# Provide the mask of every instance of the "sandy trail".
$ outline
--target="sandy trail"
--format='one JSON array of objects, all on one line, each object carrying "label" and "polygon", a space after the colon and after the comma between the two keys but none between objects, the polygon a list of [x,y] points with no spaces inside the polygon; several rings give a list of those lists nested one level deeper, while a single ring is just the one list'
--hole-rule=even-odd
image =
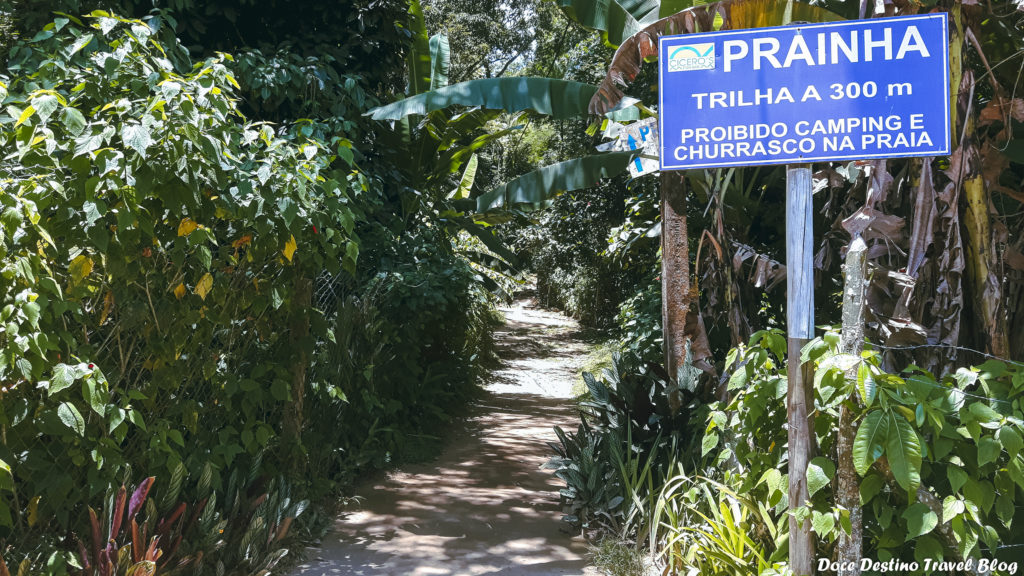
[{"label": "sandy trail", "polygon": [[486,575],[499,576],[598,575],[596,570],[585,567],[583,541],[564,532],[557,490],[562,484],[541,466],[551,455],[545,442],[555,440],[554,425],[576,428],[570,389],[587,353],[574,322],[561,315],[537,308],[532,299],[521,299],[505,310],[506,324],[494,333],[502,366],[490,376],[485,397],[474,405],[470,417],[435,462],[406,466],[360,492],[364,499],[357,510],[343,513],[319,548],[309,550],[309,560],[298,566],[292,576],[338,575],[369,576],[455,576]]}]

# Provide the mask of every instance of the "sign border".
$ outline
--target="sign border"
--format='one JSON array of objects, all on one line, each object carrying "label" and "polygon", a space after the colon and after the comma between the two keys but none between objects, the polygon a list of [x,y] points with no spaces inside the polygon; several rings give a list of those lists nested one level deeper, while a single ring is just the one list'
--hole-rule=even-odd
[{"label": "sign border", "polygon": [[889,20],[897,20],[901,21],[934,19],[938,18],[941,22],[944,35],[947,40],[942,49],[944,68],[949,70],[948,13],[942,12],[933,14],[879,18],[863,20],[852,20],[824,23],[809,23],[805,24],[707,32],[692,34],[680,34],[660,37],[658,47],[659,68],[658,83],[659,92],[658,107],[658,120],[660,144],[660,171],[681,171],[693,169],[791,164],[796,163],[829,162],[848,160],[941,156],[948,156],[951,152],[951,122],[950,113],[951,99],[949,82],[944,82],[945,116],[944,124],[946,131],[942,150],[895,153],[851,154],[839,156],[797,157],[769,160],[716,162],[682,166],[665,165],[664,97],[663,78],[663,51],[665,43],[682,39],[698,41],[703,38],[720,38],[731,36],[764,32],[770,30],[796,30],[816,28],[829,28]]}]

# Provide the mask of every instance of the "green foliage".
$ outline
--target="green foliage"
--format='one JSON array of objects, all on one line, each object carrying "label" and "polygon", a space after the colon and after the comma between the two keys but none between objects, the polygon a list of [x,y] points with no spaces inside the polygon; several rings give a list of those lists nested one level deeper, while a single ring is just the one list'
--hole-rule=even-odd
[{"label": "green foliage", "polygon": [[[2,299],[6,304],[0,377],[6,384],[6,462],[33,445],[40,434],[51,437],[61,453],[19,461],[14,470],[27,498],[42,495],[38,516],[65,525],[76,503],[90,494],[72,489],[76,479],[63,468],[70,461],[102,492],[125,464],[125,449],[146,441],[157,477],[184,461],[211,460],[218,469],[228,469],[239,452],[253,454],[275,434],[265,418],[286,400],[293,345],[268,332],[270,320],[285,321],[293,281],[304,269],[353,270],[358,249],[353,231],[356,214],[345,204],[351,189],[360,187],[359,175],[325,171],[336,160],[328,142],[278,136],[270,127],[244,123],[231,99],[235,84],[224,56],[202,62],[186,74],[176,74],[149,25],[97,11],[81,24],[62,17],[12,52],[6,110],[0,118],[0,138],[13,153],[5,158],[0,179],[4,214]],[[197,382],[203,380],[220,392],[213,398]]]},{"label": "green foliage", "polygon": [[726,574],[737,576],[755,575],[762,576],[789,574],[785,564],[779,561],[779,554],[770,554],[771,549],[785,553],[786,517],[776,522],[763,506],[735,491],[736,480],[729,476],[724,483],[704,478],[690,478],[682,473],[667,481],[658,498],[658,510],[665,520],[662,524],[665,544],[661,554],[671,573]]},{"label": "green foliage", "polygon": [[586,372],[583,376],[589,392],[580,403],[583,420],[576,434],[567,436],[556,427],[562,446],[552,445],[558,454],[549,464],[568,485],[561,495],[568,499],[572,512],[567,519],[586,527],[613,531],[622,539],[657,531],[658,521],[650,516],[658,491],[665,481],[666,471],[675,469],[680,461],[678,453],[688,453],[689,439],[685,435],[690,417],[698,411],[699,404],[690,391],[680,391],[685,409],[673,414],[669,406],[669,387],[655,365],[641,366],[638,359],[613,354],[612,367],[605,369],[601,380]]},{"label": "green foliage", "polygon": [[634,35],[647,25],[668,14],[660,15],[660,0],[643,0],[639,2],[624,2],[620,0],[613,0],[609,2],[596,2],[592,0],[554,0],[569,17],[585,27],[601,31],[605,42],[612,46],[618,46],[626,39]]},{"label": "green foliage", "polygon": [[588,528],[614,523],[614,518],[622,514],[620,509],[623,502],[617,471],[612,464],[607,436],[596,434],[584,420],[575,433],[566,434],[560,427],[554,428],[561,444],[548,443],[556,453],[543,468],[554,469],[554,475],[567,484],[558,492],[569,507],[562,520]]},{"label": "green foliage", "polygon": [[[192,532],[183,533],[180,557],[207,558],[193,573],[261,573],[279,560],[288,528],[310,497],[322,497],[365,470],[423,451],[422,442],[471,395],[476,366],[486,354],[492,323],[482,276],[452,250],[451,237],[432,202],[415,203],[418,193],[398,186],[395,166],[368,160],[352,141],[369,124],[359,116],[372,101],[360,79],[338,75],[337,60],[304,58],[288,50],[249,51],[238,61],[223,53],[192,66],[171,34],[166,14],[140,22],[97,11],[82,21],[64,15],[12,50],[8,76],[0,76],[0,146],[10,151],[0,162],[0,430],[0,545],[14,564],[23,560],[54,574],[80,561],[59,547],[63,534],[89,534],[87,506],[112,511],[95,503],[141,469],[157,478],[159,515],[170,514],[196,478],[209,500]],[[316,117],[280,126],[246,120],[237,106],[241,95],[267,118],[288,119],[303,111]],[[293,415],[296,373],[306,397],[303,414]],[[286,434],[298,417],[299,438]],[[297,478],[271,480],[282,469]],[[201,499],[190,492],[189,507]]]},{"label": "green foliage", "polygon": [[[860,414],[853,451],[854,464],[859,474],[865,518],[865,557],[913,559],[928,550],[949,557],[991,556],[998,547],[1020,541],[1012,527],[1014,503],[1024,483],[1024,461],[1019,454],[1022,416],[1014,400],[1024,386],[1020,367],[995,361],[938,378],[912,365],[898,375],[881,370],[881,354],[869,349],[860,358],[837,353],[838,334],[831,332],[804,347],[804,359],[815,363],[815,429],[822,456],[814,459],[808,469],[808,484],[813,503],[806,513],[811,518],[823,547],[834,541],[848,519],[847,512],[834,507],[831,494],[835,468],[835,434],[839,407],[846,403]],[[785,460],[785,374],[780,360],[786,345],[780,333],[756,333],[749,345],[731,353],[729,385],[735,396],[723,412],[713,411],[708,428],[716,427],[715,418],[728,419],[728,426],[741,441],[712,441],[717,460],[734,457],[746,472],[737,490],[764,504],[777,519],[787,506],[785,477],[778,472]],[[941,515],[916,499],[918,488],[930,491],[944,504]],[[934,533],[939,522],[949,523],[959,542],[953,550]]]},{"label": "green foliage", "polygon": [[561,191],[573,191],[593,186],[602,179],[614,177],[623,172],[634,154],[628,151],[594,155],[566,161],[542,168],[519,177],[477,197],[477,211],[484,212],[504,207],[517,207],[521,205],[541,206],[555,193]]},{"label": "green foliage", "polygon": [[569,118],[587,114],[587,106],[591,98],[596,92],[596,87],[577,82],[548,78],[524,77],[507,77],[472,80],[416,94],[408,98],[373,109],[369,114],[374,120],[397,120],[413,114],[424,114],[456,105],[471,106],[515,112],[529,110],[559,118]]}]

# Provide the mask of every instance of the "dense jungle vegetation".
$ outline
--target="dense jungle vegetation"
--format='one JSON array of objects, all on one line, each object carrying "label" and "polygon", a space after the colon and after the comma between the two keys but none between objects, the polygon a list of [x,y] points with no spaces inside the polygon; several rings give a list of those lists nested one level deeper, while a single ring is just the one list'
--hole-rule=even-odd
[{"label": "dense jungle vegetation", "polygon": [[[1024,559],[1024,535],[1013,522],[1024,481],[1024,331],[1024,236],[1021,72],[1024,14],[1013,1],[789,2],[770,0],[599,2],[595,0],[342,0],[338,2],[222,0],[5,0],[0,3],[0,558],[0,574],[268,574],[296,543],[317,537],[331,519],[329,504],[364,474],[428,453],[473,394],[490,358],[495,305],[535,277],[537,297],[607,335],[616,354],[601,375],[586,374],[578,429],[557,432],[552,469],[564,482],[565,519],[593,540],[595,563],[611,574],[642,574],[647,562],[668,574],[785,574],[788,569],[784,244],[785,176],[781,167],[680,172],[689,230],[687,360],[677,374],[664,369],[660,208],[667,175],[628,179],[629,152],[595,151],[617,127],[657,114],[657,72],[651,48],[662,34],[785,24],[792,21],[948,12],[951,23],[954,152],[950,157],[815,165],[817,338],[801,358],[814,365],[816,455],[806,477],[811,498],[796,513],[812,522],[822,559],[855,533],[866,559]],[[858,355],[839,351],[843,256],[853,234],[868,242],[867,349]],[[840,501],[838,445],[842,428],[853,430],[857,502]]]}]

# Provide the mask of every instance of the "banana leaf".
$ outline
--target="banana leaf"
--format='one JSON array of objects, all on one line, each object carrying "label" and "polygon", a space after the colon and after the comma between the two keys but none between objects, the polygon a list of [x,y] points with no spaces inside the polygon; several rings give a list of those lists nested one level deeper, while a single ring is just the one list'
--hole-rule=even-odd
[{"label": "banana leaf", "polygon": [[409,21],[408,25],[413,37],[413,42],[407,57],[409,79],[408,94],[419,94],[431,89],[431,53],[427,31],[419,0],[412,0],[408,10]]},{"label": "banana leaf", "polygon": [[506,208],[521,205],[542,206],[544,202],[556,193],[562,191],[571,191],[589,187],[597,183],[600,179],[613,177],[625,171],[629,162],[637,152],[632,151],[593,155],[554,164],[523,175],[482,195],[477,198],[477,211],[482,213],[504,207]]},{"label": "banana leaf", "polygon": [[587,28],[601,31],[604,42],[615,48],[624,40],[642,29],[645,25],[657,20],[660,15],[661,2],[657,0],[555,0],[556,3],[569,18]]},{"label": "banana leaf", "polygon": [[433,90],[448,86],[448,76],[450,65],[450,52],[448,39],[446,35],[438,34],[430,38],[429,43],[431,63],[430,89]]},{"label": "banana leaf", "polygon": [[376,120],[395,120],[414,114],[424,114],[454,105],[477,106],[488,109],[497,109],[513,112],[528,110],[562,119],[586,115],[588,103],[597,91],[597,87],[582,83],[549,78],[529,77],[505,77],[472,80],[415,95],[399,101],[372,109],[366,114]]}]

